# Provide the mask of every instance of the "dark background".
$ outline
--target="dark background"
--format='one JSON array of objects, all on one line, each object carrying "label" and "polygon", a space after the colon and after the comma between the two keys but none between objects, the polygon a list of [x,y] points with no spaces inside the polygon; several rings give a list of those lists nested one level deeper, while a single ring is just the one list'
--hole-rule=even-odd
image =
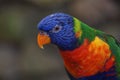
[{"label": "dark background", "polygon": [[45,50],[41,50],[38,46],[36,42],[36,38],[38,30],[37,29],[37,24],[41,19],[50,14],[56,12],[64,12],[74,16],[78,18],[89,25],[94,27],[105,32],[113,35],[118,39],[120,40],[120,0],[0,0],[0,80],[69,80],[64,69],[64,65],[57,48],[56,46],[49,44],[51,45],[45,46]]}]

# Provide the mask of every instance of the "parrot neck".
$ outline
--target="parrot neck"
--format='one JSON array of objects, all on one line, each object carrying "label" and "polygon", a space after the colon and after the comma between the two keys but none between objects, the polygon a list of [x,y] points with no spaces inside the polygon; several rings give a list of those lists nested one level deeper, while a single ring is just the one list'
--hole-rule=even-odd
[{"label": "parrot neck", "polygon": [[64,39],[64,43],[59,44],[58,47],[59,49],[65,51],[70,50],[71,51],[77,48],[78,47],[79,47],[78,39],[74,37],[71,39],[70,37],[70,39],[65,41]]},{"label": "parrot neck", "polygon": [[94,40],[95,38],[95,36],[101,36],[103,33],[104,35],[104,33],[94,29],[84,23],[76,18],[73,17],[74,25],[73,29],[73,33],[70,34],[73,36],[68,36],[70,37],[66,39],[68,40],[64,40],[63,43],[58,44],[59,49],[64,50],[64,51],[67,50],[73,50],[79,47],[80,45],[81,47],[81,45],[84,41],[84,39],[88,39],[90,42]]},{"label": "parrot neck", "polygon": [[93,41],[96,35],[96,33],[97,31],[84,23],[76,18],[72,18],[74,19],[74,29],[75,35],[78,40],[78,44],[81,45],[83,43],[84,39],[88,39],[89,41]]},{"label": "parrot neck", "polygon": [[94,39],[96,35],[95,32],[95,30],[82,22],[76,18],[73,17],[74,24],[73,31],[72,33],[71,31],[72,36],[68,36],[70,37],[66,39],[68,40],[63,40],[63,43],[57,44],[59,48],[60,49],[65,51],[68,50],[73,50],[79,47],[83,42],[86,37],[89,41],[95,40]]}]

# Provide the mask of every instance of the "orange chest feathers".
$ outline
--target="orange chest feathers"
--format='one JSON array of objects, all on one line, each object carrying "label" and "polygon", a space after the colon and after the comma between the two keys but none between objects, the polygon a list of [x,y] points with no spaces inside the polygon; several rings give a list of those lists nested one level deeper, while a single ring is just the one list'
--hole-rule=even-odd
[{"label": "orange chest feathers", "polygon": [[85,39],[83,44],[78,48],[72,51],[61,51],[61,54],[64,60],[64,64],[69,73],[76,78],[84,77],[94,75],[98,73],[99,72],[107,71],[108,70],[113,66],[114,62],[115,61],[113,56],[111,56],[111,51],[108,44],[104,42],[104,41],[97,37],[95,37],[95,40],[90,43],[89,43],[87,39]]}]

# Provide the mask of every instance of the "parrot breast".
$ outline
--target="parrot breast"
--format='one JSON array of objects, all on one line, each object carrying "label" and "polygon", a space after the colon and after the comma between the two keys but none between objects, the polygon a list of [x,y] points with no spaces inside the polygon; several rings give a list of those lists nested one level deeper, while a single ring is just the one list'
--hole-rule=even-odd
[{"label": "parrot breast", "polygon": [[84,41],[82,45],[76,49],[72,51],[64,51],[60,50],[60,52],[64,60],[64,64],[67,70],[73,77],[78,78],[90,76],[97,74],[98,72],[102,72],[107,71],[114,65],[114,60],[115,62],[114,56],[111,55],[111,51],[108,44],[106,43],[98,37],[95,37],[94,41],[90,42],[86,39],[84,39]]}]

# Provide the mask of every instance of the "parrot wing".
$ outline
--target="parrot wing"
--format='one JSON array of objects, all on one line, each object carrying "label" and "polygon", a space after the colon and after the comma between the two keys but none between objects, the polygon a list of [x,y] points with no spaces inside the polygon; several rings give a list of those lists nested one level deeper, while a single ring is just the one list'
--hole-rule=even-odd
[{"label": "parrot wing", "polygon": [[117,74],[118,80],[120,80],[120,44],[119,40],[116,40],[115,37],[114,37],[111,35],[105,33],[98,30],[96,30],[96,35],[98,36],[108,44],[112,52],[112,55],[115,56],[115,66]]},{"label": "parrot wing", "polygon": [[109,45],[113,55],[115,56],[115,61],[116,63],[115,64],[118,78],[120,80],[120,42],[116,40],[113,36],[109,35],[106,35],[106,41]]}]

